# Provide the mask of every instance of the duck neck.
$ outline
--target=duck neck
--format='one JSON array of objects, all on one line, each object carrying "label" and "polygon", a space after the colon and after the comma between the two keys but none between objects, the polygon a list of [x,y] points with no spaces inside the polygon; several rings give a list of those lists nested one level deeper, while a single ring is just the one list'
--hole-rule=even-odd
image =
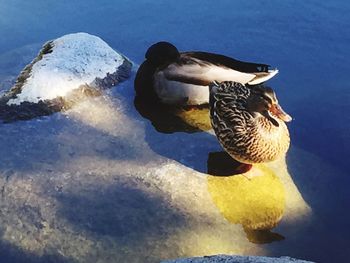
[{"label": "duck neck", "polygon": [[278,119],[279,126],[277,127],[272,124],[268,119],[262,116],[255,121],[257,121],[257,125],[255,126],[256,130],[255,131],[257,136],[263,145],[267,145],[272,149],[283,152],[287,150],[289,146],[290,139],[289,138],[289,133],[286,125],[283,121],[279,120]]}]

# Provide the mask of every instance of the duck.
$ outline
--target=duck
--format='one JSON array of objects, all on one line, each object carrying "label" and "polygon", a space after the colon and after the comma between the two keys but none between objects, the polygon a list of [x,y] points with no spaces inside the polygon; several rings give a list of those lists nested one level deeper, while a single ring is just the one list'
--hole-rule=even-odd
[{"label": "duck", "polygon": [[286,123],[292,120],[291,116],[285,112],[279,104],[275,93],[272,88],[262,85],[251,86],[232,81],[214,82],[209,85],[209,90],[210,96],[209,100],[210,118],[212,127],[219,142],[226,152],[234,159],[241,163],[251,165],[258,163],[270,162],[278,159],[285,155],[290,145],[290,138],[288,129]]},{"label": "duck", "polygon": [[198,51],[184,52],[180,52],[173,44],[163,41],[154,44],[150,46],[145,54],[145,60],[140,66],[136,74],[134,85],[136,91],[136,95],[148,99],[152,101],[170,105],[208,105],[209,101],[209,96],[208,85],[213,81],[234,81],[243,84],[255,85],[260,84],[270,79],[278,73],[278,69],[270,69],[270,65],[240,61],[233,58],[218,54]]}]

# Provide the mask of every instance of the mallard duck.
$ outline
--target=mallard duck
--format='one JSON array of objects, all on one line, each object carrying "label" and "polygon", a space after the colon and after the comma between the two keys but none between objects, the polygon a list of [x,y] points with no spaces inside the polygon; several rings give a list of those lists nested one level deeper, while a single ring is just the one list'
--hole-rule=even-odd
[{"label": "mallard duck", "polygon": [[289,132],[285,123],[291,121],[292,117],[285,113],[278,103],[275,92],[271,88],[260,85],[254,86],[244,85],[236,82],[228,81],[219,83],[215,82],[211,83],[209,87],[210,93],[210,99],[209,103],[210,109],[211,124],[220,143],[227,153],[236,160],[242,163],[250,164],[268,162],[275,160],[282,156],[287,152],[290,142]]},{"label": "mallard duck", "polygon": [[246,84],[255,85],[266,81],[278,73],[277,69],[271,70],[267,64],[261,64],[244,62],[222,55],[204,52],[179,52],[175,46],[167,42],[158,42],[150,47],[145,54],[146,59],[139,68],[135,80],[135,89],[138,96],[156,100],[164,104],[181,105],[195,105],[208,104],[209,98],[208,85],[213,81],[224,81],[228,80]]}]

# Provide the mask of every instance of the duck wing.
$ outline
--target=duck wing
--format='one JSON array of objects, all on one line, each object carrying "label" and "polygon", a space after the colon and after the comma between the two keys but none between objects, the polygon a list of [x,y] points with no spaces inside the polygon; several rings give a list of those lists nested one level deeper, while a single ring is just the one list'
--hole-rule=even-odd
[{"label": "duck wing", "polygon": [[246,62],[237,60],[223,55],[213,53],[203,52],[184,52],[183,55],[198,59],[204,62],[210,63],[217,66],[225,67],[233,69],[241,72],[250,73],[254,73],[269,72],[269,69],[270,65],[266,64]]},{"label": "duck wing", "polygon": [[221,55],[203,52],[183,52],[176,62],[170,64],[162,70],[166,78],[169,80],[177,81],[190,84],[208,86],[213,81],[218,81],[220,82],[229,80],[245,84],[249,84],[253,85],[261,83],[267,80],[277,74],[278,70],[273,70],[275,71],[268,70],[269,65],[265,64],[249,63],[240,61]]},{"label": "duck wing", "polygon": [[168,80],[181,82],[189,84],[199,85],[203,86],[207,86],[213,81],[217,81],[221,82],[223,81],[230,80],[245,84],[254,79],[256,75],[252,73],[247,73],[238,71],[225,66],[226,65],[218,65],[214,64],[209,61],[205,61],[198,58],[187,55],[187,53],[183,53],[176,62],[170,64],[165,68],[161,70],[164,75]]},{"label": "duck wing", "polygon": [[271,66],[267,64],[247,62],[242,61],[234,59],[233,58],[218,54],[205,52],[184,52],[183,55],[198,59],[205,63],[209,63],[223,68],[225,67],[231,69],[231,70],[241,72],[242,76],[246,73],[250,73],[255,76],[247,82],[243,82],[240,78],[234,79],[225,79],[230,80],[238,82],[245,84],[256,85],[264,82],[275,76],[279,71],[276,69],[270,69]]},{"label": "duck wing", "polygon": [[[217,86],[215,83],[211,83],[209,87],[210,93],[209,103],[210,107],[210,113],[212,120],[213,127],[219,130],[225,130],[228,132],[232,132],[232,127],[234,128],[241,127],[244,122],[244,115],[245,113],[243,107],[245,101],[241,100],[249,95],[249,91],[241,84],[236,82],[226,81]],[[238,93],[242,95],[238,96]]]}]

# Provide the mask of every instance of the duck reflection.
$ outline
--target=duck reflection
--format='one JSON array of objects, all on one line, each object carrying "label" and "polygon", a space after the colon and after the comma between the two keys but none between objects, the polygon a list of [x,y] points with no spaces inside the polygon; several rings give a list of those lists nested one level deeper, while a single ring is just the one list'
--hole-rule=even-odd
[{"label": "duck reflection", "polygon": [[151,103],[147,100],[141,97],[136,96],[134,102],[134,106],[141,116],[151,121],[152,124],[157,131],[163,133],[168,133],[183,132],[192,133],[196,132],[207,131],[211,129],[209,114],[209,109],[208,105],[194,106],[185,106],[181,107],[162,104],[158,102]]},{"label": "duck reflection", "polygon": [[281,220],[285,210],[285,189],[282,182],[276,174],[264,164],[255,165],[251,167],[243,166],[239,162],[235,161],[225,152],[215,152],[209,154],[208,161],[208,173],[209,175],[207,179],[208,189],[213,201],[218,208],[220,212],[229,222],[242,225],[249,240],[254,243],[267,243],[284,239],[284,237],[276,233],[269,231],[276,226]]}]

